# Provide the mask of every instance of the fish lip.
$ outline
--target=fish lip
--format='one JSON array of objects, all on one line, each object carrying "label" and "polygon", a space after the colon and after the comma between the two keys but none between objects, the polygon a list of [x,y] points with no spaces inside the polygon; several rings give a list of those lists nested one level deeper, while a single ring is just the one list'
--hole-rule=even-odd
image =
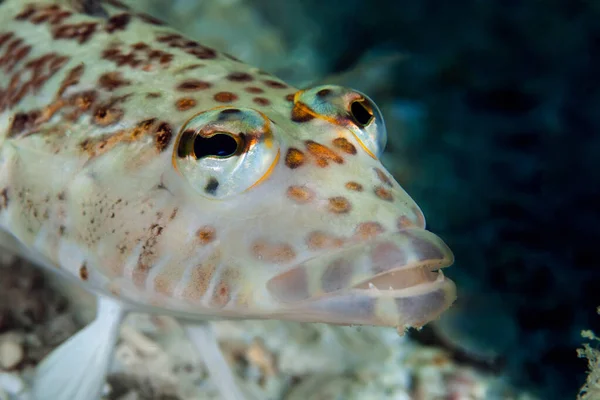
[{"label": "fish lip", "polygon": [[[443,273],[442,269],[452,265],[454,261],[453,253],[438,236],[419,227],[409,227],[385,234],[341,248],[334,252],[309,259],[297,264],[291,269],[270,279],[267,283],[267,289],[281,302],[291,304],[296,304],[318,301],[328,297],[345,295],[353,293],[373,297],[408,297],[430,292],[452,283]],[[324,281],[321,288],[316,287],[314,280],[309,276],[304,276],[312,290],[308,293],[292,295],[277,296],[276,280],[283,275],[293,272],[300,272],[304,267],[306,274],[323,272],[323,282],[328,272],[327,268],[319,267],[320,263],[326,264],[336,259],[356,253],[374,251],[379,244],[392,243],[393,239],[402,236],[409,242],[403,246],[397,246],[400,251],[411,247],[423,247],[423,243],[431,245],[431,249],[421,249],[425,255],[428,251],[430,256],[410,261],[383,263],[379,272],[363,273],[359,279],[349,281],[339,287],[325,287]],[[384,285],[386,278],[394,279],[394,285]]]}]

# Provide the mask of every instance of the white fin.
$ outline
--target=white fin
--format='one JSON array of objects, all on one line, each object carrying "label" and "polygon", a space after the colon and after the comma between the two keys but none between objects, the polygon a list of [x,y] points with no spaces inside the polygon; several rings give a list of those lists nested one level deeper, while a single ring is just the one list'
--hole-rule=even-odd
[{"label": "white fin", "polygon": [[209,323],[185,325],[185,330],[190,340],[196,348],[210,375],[213,382],[217,387],[221,395],[224,400],[245,400],[245,396],[243,395],[235,381],[235,378],[231,370],[220,349],[215,333]]},{"label": "white fin", "polygon": [[97,313],[94,321],[69,339],[47,356],[40,364],[36,372],[32,393],[34,400],[95,400],[100,398],[106,375],[118,336],[120,327],[125,311],[122,305],[114,300],[99,295]]}]

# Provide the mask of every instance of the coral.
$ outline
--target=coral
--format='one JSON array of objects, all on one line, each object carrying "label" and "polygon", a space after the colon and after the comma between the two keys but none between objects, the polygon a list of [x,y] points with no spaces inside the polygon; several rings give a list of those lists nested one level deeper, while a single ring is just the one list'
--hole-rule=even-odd
[{"label": "coral", "polygon": [[[578,349],[577,353],[579,357],[588,359],[589,372],[586,383],[582,388],[577,400],[595,400],[600,398],[600,351],[598,347],[600,341],[600,337],[596,336],[592,331],[586,330],[581,333],[583,337],[591,341],[596,346],[593,346],[588,343],[584,344],[582,349]],[[600,315],[600,306],[597,311]]]}]

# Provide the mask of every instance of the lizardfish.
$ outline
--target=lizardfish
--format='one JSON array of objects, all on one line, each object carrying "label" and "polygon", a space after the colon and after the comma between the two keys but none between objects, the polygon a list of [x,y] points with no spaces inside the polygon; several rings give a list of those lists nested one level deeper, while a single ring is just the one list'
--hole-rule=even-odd
[{"label": "lizardfish", "polygon": [[97,319],[60,347],[39,366],[33,393],[39,399],[93,399],[99,396],[123,315],[131,310],[167,314],[189,321],[223,318],[277,319],[336,324],[419,327],[439,316],[455,300],[455,286],[439,269],[453,263],[452,253],[442,240],[425,229],[423,212],[382,165],[379,158],[387,141],[384,121],[375,103],[362,92],[330,84],[299,90],[269,74],[186,37],[152,17],[133,10],[119,1],[61,0],[33,1],[5,0],[0,7],[0,228],[2,245],[66,277],[71,277],[99,297]]}]

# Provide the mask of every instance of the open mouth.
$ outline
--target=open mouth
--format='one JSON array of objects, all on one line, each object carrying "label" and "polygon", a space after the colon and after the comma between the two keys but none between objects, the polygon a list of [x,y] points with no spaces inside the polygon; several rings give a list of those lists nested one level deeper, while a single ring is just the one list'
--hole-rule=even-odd
[{"label": "open mouth", "polygon": [[311,318],[331,323],[405,326],[420,326],[441,314],[455,300],[455,287],[453,282],[445,277],[440,269],[453,264],[453,254],[438,236],[419,228],[408,228],[391,234],[379,236],[367,242],[348,247],[307,261],[271,279],[266,285],[270,292],[280,302],[287,304],[289,310],[301,313],[308,313]]},{"label": "open mouth", "polygon": [[361,283],[353,286],[353,289],[368,290],[381,290],[396,291],[410,288],[429,283],[435,283],[440,277],[443,279],[443,273],[438,269],[432,269],[426,266],[418,266],[405,269],[401,267],[396,270],[392,270],[388,272],[377,275],[372,278],[368,279]]}]

